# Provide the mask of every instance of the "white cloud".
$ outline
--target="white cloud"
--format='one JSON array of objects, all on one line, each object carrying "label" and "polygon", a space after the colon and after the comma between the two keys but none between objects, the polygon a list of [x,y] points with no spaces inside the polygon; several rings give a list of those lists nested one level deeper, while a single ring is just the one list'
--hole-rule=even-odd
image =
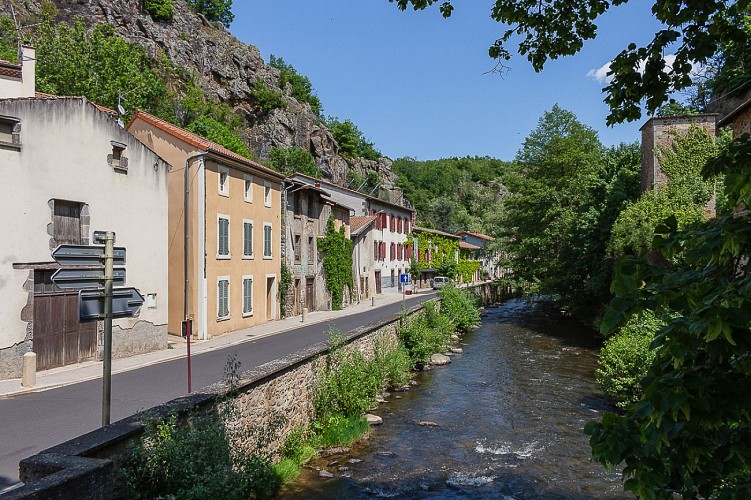
[{"label": "white cloud", "polygon": [[[611,61],[598,68],[589,70],[586,75],[601,84],[610,83],[612,80],[612,75],[608,75],[612,61]],[[705,70],[704,66],[698,63],[692,63],[692,67],[691,74],[692,78],[702,76]],[[671,69],[676,57],[674,54],[670,54],[664,57],[667,69]],[[644,60],[640,61],[638,71],[643,74],[645,64]]]}]

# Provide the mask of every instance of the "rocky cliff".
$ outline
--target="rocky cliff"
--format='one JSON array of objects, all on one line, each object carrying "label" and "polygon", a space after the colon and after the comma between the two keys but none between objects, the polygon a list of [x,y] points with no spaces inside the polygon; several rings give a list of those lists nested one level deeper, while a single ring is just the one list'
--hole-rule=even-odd
[{"label": "rocky cliff", "polygon": [[[256,159],[265,159],[271,148],[295,146],[309,150],[328,180],[344,185],[350,170],[366,178],[369,171],[376,171],[385,190],[393,201],[401,200],[401,192],[395,188],[396,177],[391,170],[391,161],[385,157],[375,161],[361,159],[349,160],[339,155],[336,141],[307,103],[301,103],[291,97],[289,88],[282,89],[287,106],[273,110],[269,113],[261,113],[251,97],[251,88],[258,78],[262,79],[270,89],[279,89],[279,72],[265,63],[257,47],[240,42],[219,23],[212,23],[189,9],[185,0],[174,0],[175,14],[171,21],[155,22],[148,13],[141,11],[141,0],[54,0],[62,21],[69,21],[79,16],[90,23],[106,23],[112,26],[120,36],[130,43],[143,46],[153,58],[164,55],[178,67],[184,68],[198,76],[198,81],[207,95],[215,96],[218,101],[229,104],[248,123],[242,135]],[[17,18],[39,15],[42,0],[0,0],[0,14],[10,14],[13,9]],[[246,19],[235,19],[235,23],[250,22]]]}]

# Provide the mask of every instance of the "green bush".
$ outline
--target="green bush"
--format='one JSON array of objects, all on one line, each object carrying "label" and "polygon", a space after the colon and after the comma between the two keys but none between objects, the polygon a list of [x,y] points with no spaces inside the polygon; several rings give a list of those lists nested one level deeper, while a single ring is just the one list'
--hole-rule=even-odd
[{"label": "green bush", "polygon": [[374,362],[380,371],[380,377],[383,382],[391,387],[397,388],[402,387],[408,383],[411,378],[410,371],[412,367],[412,362],[408,351],[401,342],[397,342],[396,345],[390,346],[382,341],[376,342],[374,353]]},{"label": "green bush", "polygon": [[174,11],[173,0],[143,0],[143,9],[149,13],[153,20],[158,21],[171,21],[174,15]]},{"label": "green bush", "polygon": [[308,103],[313,111],[320,116],[322,109],[320,99],[314,94],[312,84],[308,78],[300,74],[289,64],[285,63],[281,57],[278,58],[271,54],[269,62],[270,66],[276,68],[280,71],[279,86],[283,91],[288,83],[290,84],[292,97],[301,102]]},{"label": "green bush", "polygon": [[334,356],[333,365],[327,370],[322,375],[317,388],[314,402],[316,415],[323,417],[334,415],[342,415],[348,417],[360,416],[375,404],[375,398],[382,384],[379,371],[372,362],[368,362],[359,351],[340,349]]},{"label": "green bush", "polygon": [[314,159],[310,152],[304,149],[296,147],[282,148],[273,147],[268,155],[269,158],[267,162],[268,166],[284,174],[289,175],[296,173],[300,173],[317,178],[322,178],[323,174],[321,170],[316,164]]},{"label": "green bush", "polygon": [[262,112],[266,114],[275,109],[280,108],[285,108],[287,104],[281,91],[270,89],[265,82],[261,78],[257,78],[251,89],[251,96],[256,105],[261,108]]},{"label": "green bush", "polygon": [[423,310],[410,320],[403,319],[398,329],[399,336],[409,355],[413,367],[427,363],[431,355],[445,350],[450,341],[450,337],[454,330],[453,326],[448,318],[438,312],[434,302],[426,302],[423,306]]},{"label": "green bush", "polygon": [[334,218],[332,214],[328,219],[326,236],[318,240],[318,247],[323,256],[322,261],[326,286],[331,296],[332,310],[341,310],[343,303],[345,290],[352,294],[353,288],[352,255],[352,240],[345,235],[345,229],[344,224],[336,231]]},{"label": "green bush", "polygon": [[480,315],[477,298],[469,292],[452,286],[444,286],[439,290],[438,294],[441,300],[441,315],[447,317],[455,327],[457,331],[467,332],[480,325]]},{"label": "green bush", "polygon": [[361,415],[348,417],[341,415],[330,415],[323,418],[317,418],[311,425],[313,434],[311,442],[317,447],[324,447],[349,446],[354,442],[361,438],[370,429],[366,419]]},{"label": "green bush", "polygon": [[252,156],[247,146],[238,135],[233,132],[224,124],[208,116],[200,115],[186,127],[186,129],[211,141],[215,142],[240,155],[251,160]]},{"label": "green bush", "polygon": [[350,158],[363,158],[371,160],[376,160],[381,157],[381,153],[375,149],[373,143],[367,141],[364,135],[351,120],[340,121],[337,117],[328,117],[325,123],[330,132],[331,132],[339,147],[339,152],[343,157]]},{"label": "green bush", "polygon": [[617,332],[606,341],[599,354],[599,367],[595,373],[596,382],[603,392],[614,399],[617,407],[624,408],[639,400],[642,394],[641,380],[646,376],[655,356],[650,347],[656,333],[664,324],[650,311],[645,311],[640,314],[634,316]]}]

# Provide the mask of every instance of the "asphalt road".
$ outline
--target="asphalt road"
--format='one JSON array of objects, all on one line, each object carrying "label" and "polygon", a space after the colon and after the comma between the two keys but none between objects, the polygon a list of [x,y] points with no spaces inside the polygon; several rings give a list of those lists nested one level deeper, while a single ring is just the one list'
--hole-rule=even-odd
[{"label": "asphalt road", "polygon": [[[100,378],[50,390],[0,400],[0,491],[19,482],[18,475],[18,461],[41,451],[96,429],[101,425],[101,402],[102,382]],[[332,326],[341,331],[347,331],[382,320],[399,317],[402,305],[398,302],[364,312],[291,330],[266,337],[206,352],[192,357],[192,388],[200,388],[222,380],[227,357],[234,352],[241,364],[241,371],[250,369],[326,340],[325,332]],[[113,375],[112,384],[111,421],[114,422],[185,394],[186,361],[184,357]],[[408,307],[433,297],[434,293],[407,298]]]}]

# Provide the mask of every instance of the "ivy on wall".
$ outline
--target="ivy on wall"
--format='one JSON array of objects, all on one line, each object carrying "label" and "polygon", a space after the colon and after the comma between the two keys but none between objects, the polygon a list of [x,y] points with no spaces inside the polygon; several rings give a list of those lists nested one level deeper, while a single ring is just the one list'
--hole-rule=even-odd
[{"label": "ivy on wall", "polygon": [[429,249],[430,255],[430,262],[429,267],[438,268],[449,262],[453,263],[459,249],[459,241],[455,239],[431,233],[417,231],[412,234],[413,239],[416,235],[418,242],[417,249],[421,255],[421,262],[426,249]]},{"label": "ivy on wall", "polygon": [[332,298],[332,310],[338,310],[342,308],[345,287],[348,287],[349,293],[353,290],[352,255],[352,241],[346,237],[344,225],[337,231],[335,227],[333,214],[328,220],[326,236],[318,241],[318,249],[323,255],[323,264],[326,286]]},{"label": "ivy on wall", "polygon": [[460,276],[463,282],[470,282],[475,272],[480,269],[480,262],[476,260],[460,259],[456,267],[456,274]]},{"label": "ivy on wall", "polygon": [[280,273],[280,282],[278,292],[280,304],[281,314],[282,317],[286,317],[287,301],[290,287],[292,283],[292,275],[288,269],[285,260],[282,258]]}]

